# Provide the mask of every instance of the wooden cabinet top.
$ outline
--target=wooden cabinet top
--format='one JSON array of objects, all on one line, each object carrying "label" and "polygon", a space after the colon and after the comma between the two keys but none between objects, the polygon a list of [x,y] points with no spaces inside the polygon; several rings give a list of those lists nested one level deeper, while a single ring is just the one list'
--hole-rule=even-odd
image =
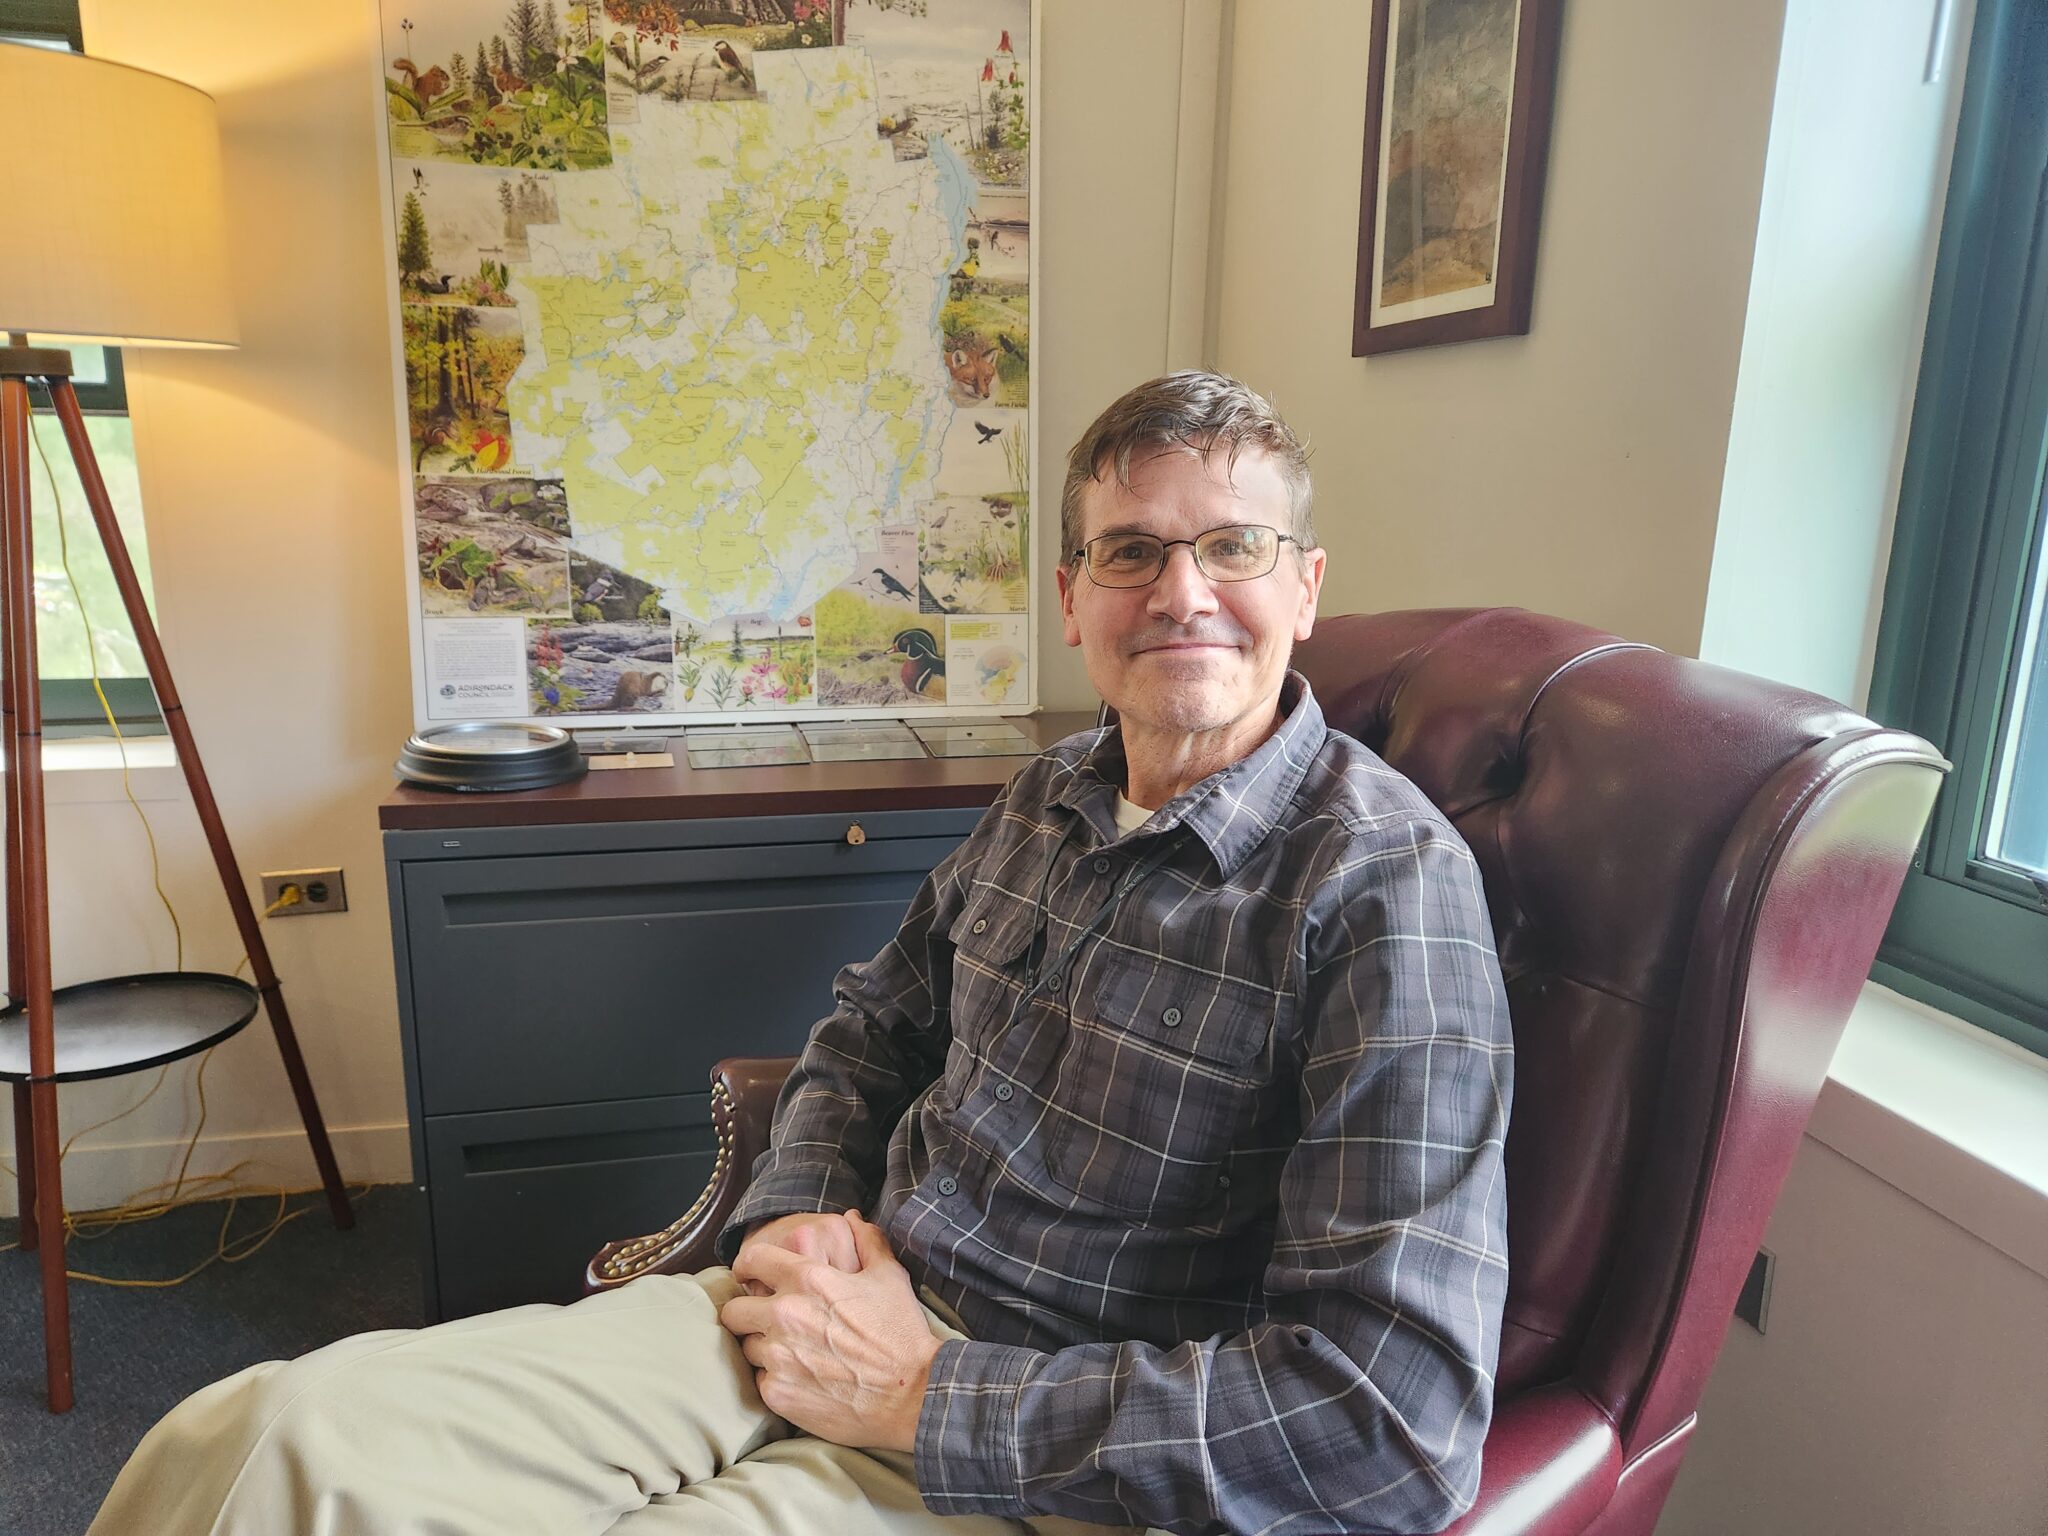
[{"label": "wooden cabinet top", "polygon": [[[454,792],[399,784],[380,803],[379,823],[382,830],[435,830],[464,827],[529,826],[815,813],[984,807],[1029,759],[1017,756],[817,763],[747,768],[692,769],[686,766],[680,729],[674,739],[675,767],[593,771],[572,782],[536,790],[495,793]],[[1042,748],[1095,724],[1092,712],[1060,712],[1015,718],[1012,722]]]}]

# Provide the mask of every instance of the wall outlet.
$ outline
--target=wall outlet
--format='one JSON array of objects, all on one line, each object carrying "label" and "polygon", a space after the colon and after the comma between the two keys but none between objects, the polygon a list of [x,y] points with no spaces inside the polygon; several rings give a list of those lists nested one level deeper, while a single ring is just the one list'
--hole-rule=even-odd
[{"label": "wall outlet", "polygon": [[265,872],[260,875],[263,905],[266,911],[276,905],[287,886],[296,886],[300,894],[299,902],[268,912],[271,917],[282,917],[347,911],[347,904],[343,872],[339,867],[277,872]]}]

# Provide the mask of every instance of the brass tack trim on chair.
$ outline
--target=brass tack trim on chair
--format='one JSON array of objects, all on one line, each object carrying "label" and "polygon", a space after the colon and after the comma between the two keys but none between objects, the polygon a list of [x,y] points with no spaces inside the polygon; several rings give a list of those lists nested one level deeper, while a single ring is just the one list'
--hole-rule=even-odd
[{"label": "brass tack trim on chair", "polygon": [[609,1281],[632,1279],[657,1267],[675,1252],[677,1238],[699,1216],[718,1188],[732,1152],[734,1137],[732,1099],[723,1081],[713,1084],[712,1095],[717,1147],[712,1174],[691,1207],[662,1231],[628,1241],[601,1264],[601,1277]]}]

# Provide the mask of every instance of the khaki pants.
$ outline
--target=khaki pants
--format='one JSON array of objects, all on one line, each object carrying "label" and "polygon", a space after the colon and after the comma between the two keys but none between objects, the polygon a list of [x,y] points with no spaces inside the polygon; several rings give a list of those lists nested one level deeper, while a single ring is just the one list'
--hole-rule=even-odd
[{"label": "khaki pants", "polygon": [[[566,1307],[530,1305],[426,1328],[359,1334],[292,1361],[258,1365],[194,1394],[149,1432],[115,1483],[90,1536],[677,1536],[680,1532],[788,1536],[1083,1536],[1113,1529],[1058,1519],[933,1515],[918,1497],[909,1453],[853,1451],[804,1435],[763,1408],[737,1343],[717,1321],[717,1309],[737,1288],[720,1267],[693,1277],[651,1277]],[[927,1308],[935,1334],[955,1338],[959,1331]]]}]

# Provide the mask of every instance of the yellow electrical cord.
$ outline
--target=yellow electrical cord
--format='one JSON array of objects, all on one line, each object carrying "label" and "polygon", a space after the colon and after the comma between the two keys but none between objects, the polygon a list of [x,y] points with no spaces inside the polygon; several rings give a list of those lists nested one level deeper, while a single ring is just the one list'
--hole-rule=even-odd
[{"label": "yellow electrical cord", "polygon": [[126,743],[105,693],[98,665],[96,636],[70,561],[64,499],[41,438],[31,425],[29,434],[50,489],[59,540],[60,560],[85,632],[92,687],[116,744],[121,763],[123,792],[141,821],[150,853],[153,887],[173,926],[175,946],[175,970],[183,971],[183,947],[182,926],[163,886],[160,856],[149,820],[132,788]]},{"label": "yellow electrical cord", "polygon": [[[149,1186],[118,1206],[87,1213],[64,1212],[65,1241],[90,1241],[120,1227],[155,1219],[184,1206],[223,1200],[227,1203],[213,1253],[181,1275],[165,1279],[124,1279],[67,1269],[69,1279],[120,1288],[167,1288],[185,1283],[216,1263],[238,1263],[256,1254],[285,1225],[316,1208],[312,1203],[288,1211],[287,1196],[318,1191],[246,1188],[236,1182],[250,1160],[245,1159],[225,1171],[189,1180],[197,1193],[186,1194],[190,1165],[208,1118],[203,1076],[217,1046],[202,1055],[194,1080],[199,1112],[174,1179]],[[45,448],[32,427],[30,435],[50,487],[59,537],[60,560],[86,633],[93,688],[121,756],[123,792],[141,821],[150,853],[153,885],[174,929],[176,970],[183,971],[183,928],[163,886],[160,857],[150,820],[132,789],[126,743],[104,691],[98,668],[96,639],[69,557],[63,499]],[[279,1205],[267,1227],[231,1240],[227,1235],[240,1200],[275,1195]],[[122,1120],[148,1103],[162,1087],[170,1068],[167,1063],[147,1092],[132,1105],[68,1137],[60,1151],[60,1167],[79,1138]],[[297,884],[287,884],[261,915],[266,918],[305,899]],[[14,1166],[0,1158],[0,1171],[19,1181]],[[355,1199],[362,1200],[374,1186],[357,1186]],[[234,969],[237,977],[250,960],[246,952]],[[0,1245],[0,1252],[20,1247],[19,1240]]]}]

